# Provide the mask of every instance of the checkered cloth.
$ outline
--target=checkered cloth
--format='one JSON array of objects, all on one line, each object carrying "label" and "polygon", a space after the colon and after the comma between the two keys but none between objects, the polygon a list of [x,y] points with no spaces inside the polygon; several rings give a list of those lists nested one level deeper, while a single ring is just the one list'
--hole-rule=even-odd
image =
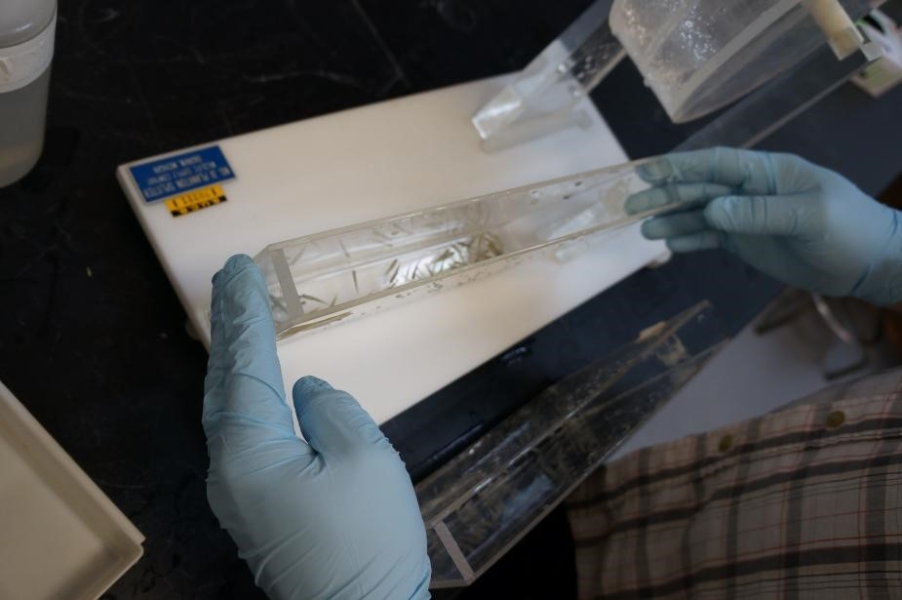
[{"label": "checkered cloth", "polygon": [[579,598],[791,598],[825,600],[832,598],[902,598],[902,369],[851,383],[832,387],[777,412],[734,426],[636,452],[598,471],[569,497],[568,512],[576,544]]}]

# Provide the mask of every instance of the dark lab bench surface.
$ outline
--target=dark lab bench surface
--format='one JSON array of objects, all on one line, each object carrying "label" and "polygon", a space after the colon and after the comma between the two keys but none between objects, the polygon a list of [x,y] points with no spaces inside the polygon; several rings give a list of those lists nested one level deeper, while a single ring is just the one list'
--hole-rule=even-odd
[{"label": "dark lab bench surface", "polygon": [[[153,154],[520,68],[588,5],[588,1],[434,0],[300,2],[126,1],[61,2],[45,152],[39,167],[21,183],[0,191],[0,378],[147,537],[145,557],[110,591],[109,598],[262,598],[231,542],[209,510],[205,495],[206,448],[199,420],[206,352],[185,334],[182,309],[115,180],[115,165]],[[642,271],[589,302],[384,426],[417,478],[544,387],[630,340],[638,331],[703,299],[711,299],[727,330],[738,332],[781,288],[722,252],[676,258],[659,269]],[[776,149],[795,150],[849,175],[871,194],[886,186],[902,165],[902,89],[876,102],[847,85],[762,145]],[[633,158],[668,151],[686,132],[671,126],[631,65],[623,63],[594,97],[628,152]]]}]

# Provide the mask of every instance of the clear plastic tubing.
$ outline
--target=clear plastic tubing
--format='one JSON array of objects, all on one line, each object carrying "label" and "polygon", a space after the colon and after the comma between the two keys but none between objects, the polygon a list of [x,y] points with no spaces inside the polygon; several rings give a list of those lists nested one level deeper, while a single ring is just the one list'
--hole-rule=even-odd
[{"label": "clear plastic tubing", "polygon": [[24,176],[34,167],[42,152],[51,63],[53,54],[56,17],[56,0],[0,0],[0,188],[10,185]]}]

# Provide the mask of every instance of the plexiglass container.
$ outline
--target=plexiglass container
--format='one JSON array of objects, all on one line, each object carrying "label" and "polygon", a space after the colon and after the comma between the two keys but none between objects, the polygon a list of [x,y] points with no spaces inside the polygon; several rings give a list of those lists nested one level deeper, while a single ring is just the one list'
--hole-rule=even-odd
[{"label": "plexiglass container", "polygon": [[483,141],[483,148],[490,153],[571,126],[588,127],[592,120],[576,107],[588,94],[619,62],[625,55],[622,45],[612,33],[607,20],[611,0],[597,0],[590,7],[506,86],[474,115],[472,122]]},{"label": "plexiglass container", "polygon": [[725,334],[711,305],[704,302],[673,318],[645,330],[631,343],[549,387],[467,447],[416,486],[416,493],[427,532],[427,546],[432,568],[431,588],[448,588],[469,585],[492,566],[606,460],[608,456],[714,356],[725,344]]},{"label": "plexiglass container", "polygon": [[673,209],[673,205],[661,206],[637,215],[627,215],[623,204],[630,195],[650,187],[638,174],[635,168],[653,158],[444,205],[429,209],[295,239],[269,246],[255,259],[265,275],[271,299],[273,317],[279,337],[317,330],[453,286],[464,284],[547,252],[563,261],[586,246],[597,235],[628,225],[657,212]]},{"label": "plexiglass container", "polygon": [[589,122],[579,105],[627,53],[674,122],[690,121],[719,109],[801,63],[820,46],[829,43],[839,60],[855,53],[865,41],[852,21],[867,14],[876,0],[597,0],[570,26],[475,114],[472,120],[486,151],[496,151],[572,126],[586,127]]},{"label": "plexiglass container", "polygon": [[[674,122],[685,122],[709,113],[733,101],[796,64],[828,40],[809,8],[798,0],[616,0],[609,14],[610,26]],[[841,5],[854,19],[869,12],[871,2],[864,0],[842,0]]]}]

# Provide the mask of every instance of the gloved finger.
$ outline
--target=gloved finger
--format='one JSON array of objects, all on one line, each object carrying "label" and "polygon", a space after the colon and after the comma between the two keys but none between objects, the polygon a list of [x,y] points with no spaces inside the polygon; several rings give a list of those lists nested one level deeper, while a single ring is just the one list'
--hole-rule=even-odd
[{"label": "gloved finger", "polygon": [[772,194],[776,193],[772,160],[769,153],[728,148],[713,148],[704,150],[671,154],[654,161],[639,166],[636,170],[638,175],[647,182],[657,186],[666,183],[696,183],[709,182],[723,185],[752,194]]},{"label": "gloved finger", "polygon": [[707,202],[715,198],[734,193],[734,189],[724,185],[705,182],[700,183],[677,183],[665,184],[631,195],[625,203],[625,209],[628,214],[636,214],[672,204],[691,204]]},{"label": "gloved finger", "polygon": [[798,230],[803,209],[794,197],[753,196],[729,196],[712,201],[704,210],[704,216],[710,227],[725,232],[752,235],[764,235],[785,236],[794,235]]},{"label": "gloved finger", "polygon": [[208,438],[219,435],[226,424],[235,424],[256,442],[291,437],[295,439],[290,409],[285,402],[281,371],[276,351],[275,333],[270,311],[268,292],[261,273],[252,259],[242,254],[229,259],[222,270],[214,276],[211,318],[212,334],[211,349],[205,386],[203,424]]},{"label": "gloved finger", "polygon": [[330,384],[317,378],[308,376],[297,381],[293,388],[294,404],[301,430],[309,445],[320,454],[339,456],[347,456],[361,450],[368,450],[375,446],[388,446],[388,441],[371,417],[349,393],[332,388]]},{"label": "gloved finger", "polygon": [[701,209],[688,212],[656,217],[644,222],[640,230],[643,236],[650,240],[654,240],[685,236],[711,230]]},{"label": "gloved finger", "polygon": [[718,248],[723,246],[721,233],[710,231],[672,238],[667,239],[666,243],[669,249],[675,253],[684,253]]}]

